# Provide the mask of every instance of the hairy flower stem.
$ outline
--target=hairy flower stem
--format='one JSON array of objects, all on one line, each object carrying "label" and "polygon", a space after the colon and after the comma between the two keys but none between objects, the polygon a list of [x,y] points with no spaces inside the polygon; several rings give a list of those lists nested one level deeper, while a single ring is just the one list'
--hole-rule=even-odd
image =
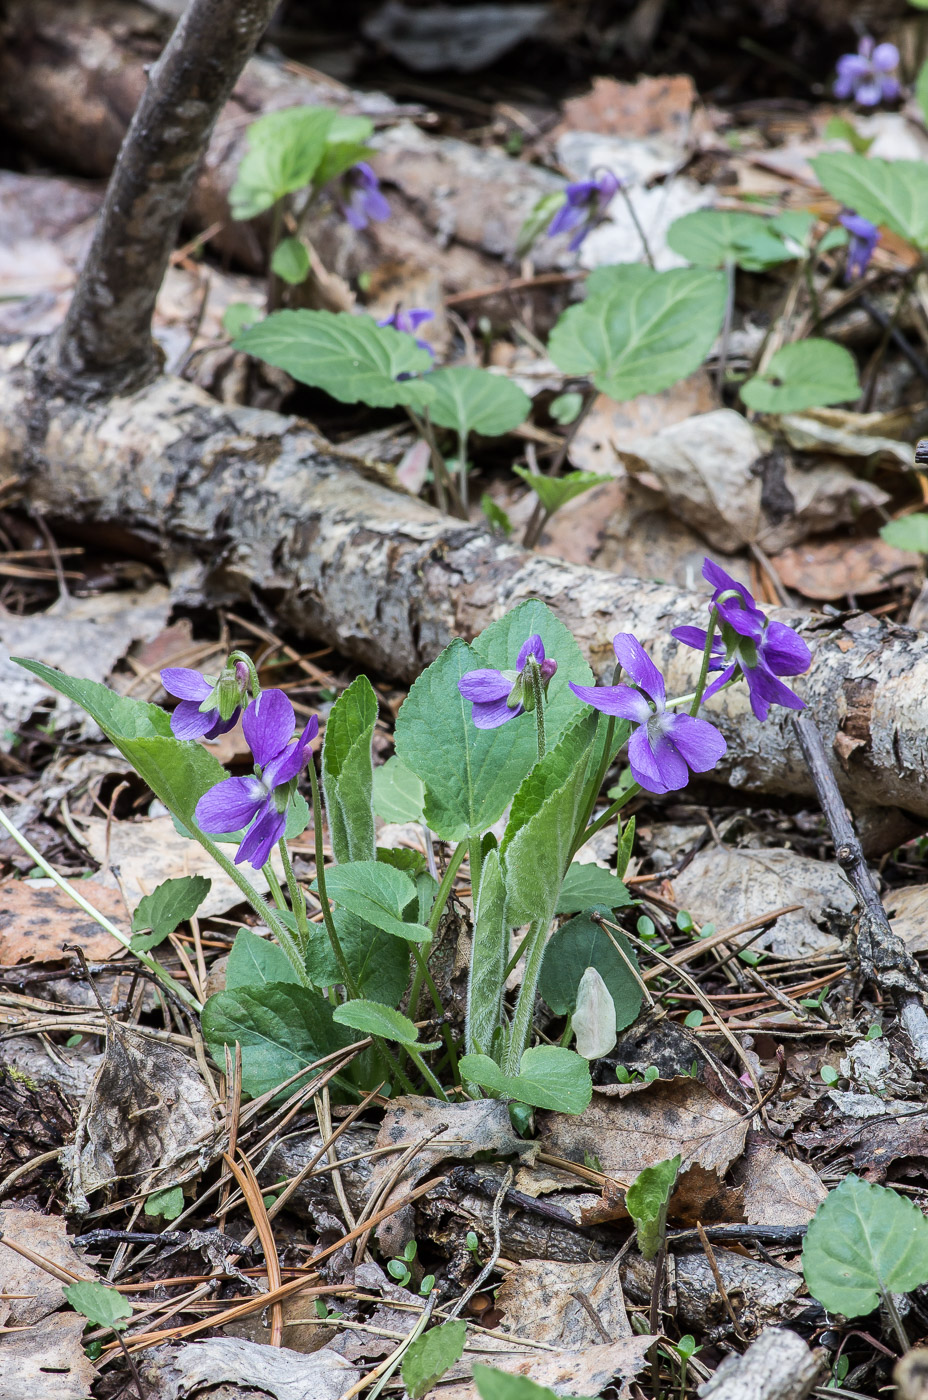
[{"label": "hairy flower stem", "polygon": [[544,759],[546,752],[546,743],[544,713],[544,706],[545,698],[541,670],[537,660],[534,656],[529,656],[527,664],[527,670],[533,692],[536,723],[538,759]]},{"label": "hairy flower stem", "polygon": [[317,886],[322,909],[324,925],[347,991],[352,999],[360,999],[360,991],[349,966],[336,929],[327,894],[325,877],[322,824],[322,805],[314,762],[311,760],[308,766],[311,780],[316,874]]},{"label": "hairy flower stem", "polygon": [[[467,841],[461,841],[455,849],[445,871],[438,889],[430,916],[428,926],[434,939],[443,913],[453,887],[454,879],[467,851]],[[416,945],[417,963],[409,996],[409,1006],[414,1009],[417,1005],[427,973],[427,962],[432,940],[424,948]]]},{"label": "hairy flower stem", "polygon": [[311,939],[311,934],[307,918],[305,902],[302,891],[296,879],[285,838],[281,836],[278,845],[287,883],[291,909],[297,925],[298,935],[302,946],[304,961]]},{"label": "hairy flower stem", "polygon": [[[289,929],[283,924],[283,933],[278,931],[276,935],[279,943],[296,972],[301,983],[305,986],[310,985],[305,962],[305,950],[294,939]],[[283,913],[287,912],[289,907],[279,881],[269,859],[262,868],[262,870],[277,908]]]},{"label": "hairy flower stem", "polygon": [[512,1023],[509,1043],[503,1068],[505,1074],[512,1076],[519,1074],[522,1055],[528,1044],[534,1018],[534,1006],[538,982],[544,954],[549,920],[543,919],[533,922],[527,941],[528,949],[522,983],[517,1000]]},{"label": "hairy flower stem", "polygon": [[436,1095],[441,1101],[448,1102],[448,1098],[436,1076],[427,1065],[421,1053],[413,1045],[405,1045],[404,1047],[418,1070]]},{"label": "hairy flower stem", "polygon": [[700,672],[689,713],[693,717],[697,716],[707,684],[711,657],[713,640],[719,624],[719,615],[717,607],[713,607],[710,616],[703,653]]},{"label": "hairy flower stem", "polygon": [[615,815],[634,797],[642,791],[640,784],[634,782],[606,810],[599,818],[581,833],[571,853],[571,860],[581,846],[612,820]]},{"label": "hairy flower stem", "polygon": [[94,907],[77,889],[60,875],[7,817],[0,809],[0,824],[34,862],[66,895],[107,932],[126,948],[162,982],[185,1005],[198,1012],[202,1009],[199,1001],[154,958],[148,953],[132,950],[131,940]]}]

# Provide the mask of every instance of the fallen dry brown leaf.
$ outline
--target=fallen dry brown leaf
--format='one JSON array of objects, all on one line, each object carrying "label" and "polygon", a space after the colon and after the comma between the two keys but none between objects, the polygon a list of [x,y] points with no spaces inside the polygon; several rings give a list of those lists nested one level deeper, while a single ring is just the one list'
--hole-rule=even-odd
[{"label": "fallen dry brown leaf", "polygon": [[9,1208],[0,1211],[0,1323],[12,1326],[31,1326],[65,1306],[61,1282],[50,1272],[10,1248],[3,1247],[6,1242],[22,1245],[64,1271],[83,1279],[95,1279],[95,1272],[74,1249],[68,1236],[64,1217],[44,1214],[40,1211]]},{"label": "fallen dry brown leaf", "polygon": [[[107,960],[124,951],[123,946],[80,908],[51,880],[8,881],[0,890],[0,966],[11,966],[24,962],[51,962],[71,957],[64,949],[69,944],[79,945],[89,961]],[[96,880],[80,881],[80,893],[103,914],[117,925],[128,926],[126,908],[119,891],[105,886]]]}]

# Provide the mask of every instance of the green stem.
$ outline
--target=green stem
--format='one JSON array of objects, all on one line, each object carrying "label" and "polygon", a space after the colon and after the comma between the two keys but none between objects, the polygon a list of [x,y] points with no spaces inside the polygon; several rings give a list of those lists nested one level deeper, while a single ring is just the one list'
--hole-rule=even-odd
[{"label": "green stem", "polygon": [[517,1075],[520,1070],[522,1054],[527,1047],[533,1022],[536,991],[545,949],[548,920],[536,920],[532,925],[529,936],[529,946],[522,984],[518,996],[512,1023],[511,1032],[503,1073],[512,1076]]},{"label": "green stem", "polygon": [[483,861],[482,844],[480,837],[472,837],[468,845],[471,888],[473,901],[476,905],[482,874]]},{"label": "green stem", "polygon": [[202,1008],[201,1003],[154,958],[146,953],[131,949],[131,940],[114,925],[57,872],[0,809],[0,823],[23,850],[46,875],[76,904],[145,966],[187,1006],[199,1013]]},{"label": "green stem", "polygon": [[314,761],[311,760],[308,766],[311,779],[317,889],[321,904],[324,924],[347,991],[352,999],[360,999],[360,991],[349,966],[335,926],[326,890],[322,827],[322,807]]},{"label": "green stem", "polygon": [[587,826],[592,816],[601,787],[612,760],[615,729],[615,717],[609,715],[606,726],[603,753],[599,764],[585,795],[581,818],[577,826],[571,851],[571,858],[583,843]]},{"label": "green stem", "polygon": [[464,512],[469,513],[468,464],[466,454],[466,434],[458,432],[458,472],[460,487],[460,496]]},{"label": "green stem", "polygon": [[564,1030],[561,1039],[559,1043],[561,1047],[568,1047],[573,1030],[572,1023],[572,1015],[568,1013]]},{"label": "green stem", "polygon": [[577,850],[600,830],[635,796],[642,790],[640,784],[634,782],[619,798],[615,800],[597,820],[582,832],[579,840],[571,853],[571,859],[575,855]]},{"label": "green stem", "polygon": [[408,1044],[404,1047],[419,1071],[440,1100],[448,1102],[447,1096],[437,1078],[427,1065],[421,1053],[412,1045]]},{"label": "green stem", "polygon": [[537,742],[537,750],[539,760],[544,758],[546,753],[546,743],[544,713],[544,689],[542,683],[540,666],[534,656],[530,656],[528,662],[528,673],[532,687],[534,699],[534,708],[536,720]]},{"label": "green stem", "polygon": [[279,241],[282,226],[283,210],[282,200],[278,199],[272,207],[267,262],[267,275],[266,308],[268,313],[273,312],[276,306],[277,280],[271,266],[273,255]]},{"label": "green stem", "polygon": [[302,945],[304,960],[311,940],[311,933],[307,919],[305,902],[302,891],[296,879],[285,838],[281,837],[278,844],[287,883],[291,908],[297,925],[298,935]]},{"label": "green stem", "polygon": [[455,849],[445,871],[436,894],[428,925],[432,936],[427,946],[416,945],[417,963],[408,1000],[408,1005],[414,1015],[427,970],[427,961],[432,941],[436,935],[441,918],[452,890],[455,877],[467,851],[467,841],[460,841]]},{"label": "green stem", "polygon": [[289,908],[280,883],[269,859],[262,868],[262,873],[267,881],[270,891],[278,910],[285,912]]},{"label": "green stem", "polygon": [[690,716],[697,716],[707,684],[713,639],[718,628],[719,616],[717,607],[713,607],[710,618],[702,659],[701,667],[690,711]]}]

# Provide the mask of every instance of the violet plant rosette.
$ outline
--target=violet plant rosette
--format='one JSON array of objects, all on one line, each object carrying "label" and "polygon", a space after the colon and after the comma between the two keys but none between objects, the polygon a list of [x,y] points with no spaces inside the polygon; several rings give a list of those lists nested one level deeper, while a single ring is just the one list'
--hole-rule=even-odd
[{"label": "violet plant rosette", "polygon": [[637,638],[627,632],[614,636],[613,645],[617,660],[633,684],[591,687],[569,683],[569,687],[578,698],[604,714],[629,720],[635,727],[628,741],[628,759],[633,778],[643,788],[658,795],[686,787],[691,771],[699,773],[710,771],[727,750],[726,740],[709,721],[667,708],[664,678]]},{"label": "violet plant rosette", "polygon": [[457,682],[460,695],[472,702],[472,720],[477,729],[495,729],[525,713],[535,709],[536,697],[531,673],[532,663],[537,666],[541,688],[544,694],[557,669],[557,661],[546,657],[544,644],[540,635],[532,634],[519,649],[515,671],[483,668],[467,673]]},{"label": "violet plant rosette", "polygon": [[589,233],[602,221],[609,205],[621,187],[622,181],[608,169],[595,178],[568,183],[565,190],[565,202],[554,215],[547,229],[549,238],[575,230],[569,245],[569,251],[576,251]]},{"label": "violet plant rosette", "polygon": [[248,666],[241,660],[230,660],[219,677],[210,677],[190,668],[172,667],[160,671],[161,683],[167,693],[180,701],[171,715],[171,729],[175,737],[181,740],[213,739],[231,730],[237,722],[248,696],[251,677]]},{"label": "violet plant rosette", "polygon": [[236,865],[246,862],[261,870],[285,830],[287,810],[296,788],[296,780],[310,755],[310,745],[318,734],[318,719],[313,715],[298,736],[294,737],[295,713],[289,698],[280,689],[263,690],[247,708],[242,721],[243,731],[255,761],[254,775],[227,778],[208,790],[199,800],[195,812],[197,824],[206,834],[226,834],[247,828],[235,858]]},{"label": "violet plant rosette", "polygon": [[[779,679],[803,674],[812,662],[809,648],[796,630],[778,621],[769,619],[757,605],[749,590],[711,560],[705,559],[702,574],[715,588],[710,605],[718,613],[721,635],[713,637],[707,669],[721,672],[706,689],[703,699],[709,698],[734,679],[739,668],[747,683],[752,710],[758,720],[765,721],[773,704],[795,710],[804,709],[804,702]],[[671,635],[685,645],[704,652],[708,641],[708,630],[683,625],[672,630]]]}]

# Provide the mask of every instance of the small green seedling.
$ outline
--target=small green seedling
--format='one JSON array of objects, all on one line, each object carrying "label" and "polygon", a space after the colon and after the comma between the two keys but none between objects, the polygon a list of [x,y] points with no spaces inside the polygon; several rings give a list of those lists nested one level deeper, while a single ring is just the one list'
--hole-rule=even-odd
[{"label": "small green seedling", "polygon": [[403,1287],[407,1287],[411,1279],[411,1272],[409,1266],[415,1261],[417,1250],[417,1244],[415,1240],[410,1240],[406,1245],[400,1255],[390,1260],[387,1265],[387,1272]]},{"label": "small green seedling", "polygon": [[830,1087],[836,1084],[839,1079],[839,1073],[833,1066],[825,1064],[821,1067],[820,1076],[823,1082]]},{"label": "small green seedling", "polygon": [[653,1259],[664,1243],[669,1201],[675,1185],[681,1163],[682,1157],[678,1154],[672,1158],[665,1160],[643,1170],[628,1189],[625,1204],[635,1225],[638,1248],[645,1260]]}]

